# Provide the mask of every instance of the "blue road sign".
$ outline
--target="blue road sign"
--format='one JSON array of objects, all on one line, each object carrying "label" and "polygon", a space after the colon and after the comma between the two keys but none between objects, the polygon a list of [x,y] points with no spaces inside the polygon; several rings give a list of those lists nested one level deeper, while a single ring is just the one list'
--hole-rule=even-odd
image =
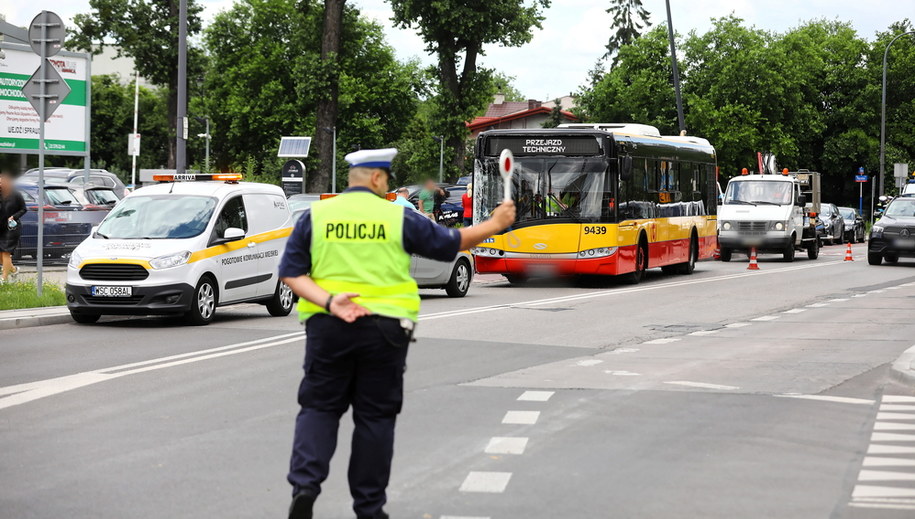
[{"label": "blue road sign", "polygon": [[868,180],[868,176],[866,175],[856,175],[855,178],[855,182],[867,182]]}]

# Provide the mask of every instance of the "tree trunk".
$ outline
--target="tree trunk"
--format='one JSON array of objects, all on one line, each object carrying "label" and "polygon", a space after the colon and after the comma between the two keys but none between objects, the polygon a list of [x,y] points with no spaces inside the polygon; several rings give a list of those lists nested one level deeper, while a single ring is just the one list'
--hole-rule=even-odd
[{"label": "tree trunk", "polygon": [[333,160],[333,135],[330,130],[336,126],[338,111],[339,77],[338,58],[341,44],[342,22],[345,0],[325,0],[321,58],[322,58],[322,72],[325,77],[327,87],[318,102],[316,114],[316,126],[314,142],[317,151],[318,165],[317,170],[307,179],[308,192],[323,192],[329,190]]}]

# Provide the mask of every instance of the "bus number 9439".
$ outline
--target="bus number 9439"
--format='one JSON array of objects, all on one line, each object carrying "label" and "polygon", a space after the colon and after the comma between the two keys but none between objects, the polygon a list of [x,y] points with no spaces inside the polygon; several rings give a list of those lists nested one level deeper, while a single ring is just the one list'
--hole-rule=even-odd
[{"label": "bus number 9439", "polygon": [[589,235],[587,234],[602,235],[607,233],[607,228],[603,226],[584,226],[584,234]]}]

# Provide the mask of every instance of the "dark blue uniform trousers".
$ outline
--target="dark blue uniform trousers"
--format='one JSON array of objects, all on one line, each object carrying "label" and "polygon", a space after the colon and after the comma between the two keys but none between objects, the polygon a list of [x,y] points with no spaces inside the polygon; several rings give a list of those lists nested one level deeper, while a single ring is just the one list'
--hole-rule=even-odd
[{"label": "dark blue uniform trousers", "polygon": [[352,405],[355,428],[353,435],[348,477],[355,512],[360,519],[373,519],[386,502],[386,490],[391,469],[396,417],[401,410],[403,397],[403,380],[409,337],[397,320],[374,316],[364,317],[350,324],[330,315],[318,314],[306,321],[306,349],[303,379],[299,388],[298,399],[301,409],[297,417],[288,481],[294,486],[294,494],[303,491],[317,495],[329,471],[329,464],[336,447],[339,421],[343,413]]}]

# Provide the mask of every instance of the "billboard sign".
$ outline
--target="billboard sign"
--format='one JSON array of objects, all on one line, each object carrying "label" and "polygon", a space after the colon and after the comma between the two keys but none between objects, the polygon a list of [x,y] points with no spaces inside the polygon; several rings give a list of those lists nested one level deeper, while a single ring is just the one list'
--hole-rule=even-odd
[{"label": "billboard sign", "polygon": [[[0,153],[37,153],[39,140],[39,116],[22,90],[29,79],[40,66],[40,59],[29,47],[2,43],[3,56],[0,60]],[[67,52],[61,52],[48,60],[70,88],[70,92],[46,123],[45,149],[52,154],[67,155],[85,155],[87,151],[87,125],[89,98],[88,58],[84,55]]]}]

